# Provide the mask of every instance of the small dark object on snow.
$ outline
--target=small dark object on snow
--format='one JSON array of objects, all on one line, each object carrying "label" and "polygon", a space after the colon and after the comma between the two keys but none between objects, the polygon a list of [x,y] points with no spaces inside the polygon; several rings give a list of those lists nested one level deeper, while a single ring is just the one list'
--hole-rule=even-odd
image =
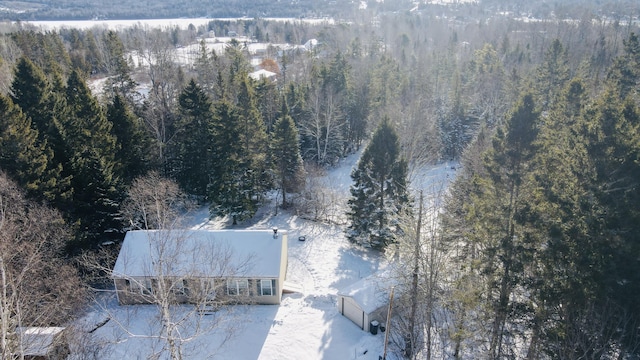
[{"label": "small dark object on snow", "polygon": [[298,240],[301,241],[305,241],[306,239],[306,237],[304,236],[299,236]]},{"label": "small dark object on snow", "polygon": [[385,324],[380,323],[382,324],[379,325],[379,329],[381,332],[385,332],[386,328]]},{"label": "small dark object on snow", "polygon": [[370,330],[371,334],[376,335],[378,331],[379,323],[378,321],[374,320],[370,322]]}]

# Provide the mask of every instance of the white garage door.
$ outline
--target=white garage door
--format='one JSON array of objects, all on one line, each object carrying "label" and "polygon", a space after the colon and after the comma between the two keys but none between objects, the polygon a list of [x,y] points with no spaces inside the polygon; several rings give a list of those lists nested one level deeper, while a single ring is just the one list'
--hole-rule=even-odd
[{"label": "white garage door", "polygon": [[341,297],[339,306],[343,315],[352,321],[362,329],[364,330],[364,312],[352,298],[346,297]]}]

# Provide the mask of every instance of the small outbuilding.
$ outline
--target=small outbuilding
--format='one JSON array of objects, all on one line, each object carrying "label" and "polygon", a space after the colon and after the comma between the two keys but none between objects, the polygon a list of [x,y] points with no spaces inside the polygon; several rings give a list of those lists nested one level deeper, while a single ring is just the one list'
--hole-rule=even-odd
[{"label": "small outbuilding", "polygon": [[61,327],[27,327],[17,329],[20,340],[22,357],[27,360],[61,360],[66,359],[70,354],[69,346],[64,336],[64,332],[65,328]]},{"label": "small outbuilding", "polygon": [[393,282],[386,272],[381,272],[362,279],[344,288],[338,292],[338,305],[339,312],[353,322],[363,330],[369,332],[371,322],[376,321],[381,324],[385,324],[387,315],[389,300],[389,295]]}]

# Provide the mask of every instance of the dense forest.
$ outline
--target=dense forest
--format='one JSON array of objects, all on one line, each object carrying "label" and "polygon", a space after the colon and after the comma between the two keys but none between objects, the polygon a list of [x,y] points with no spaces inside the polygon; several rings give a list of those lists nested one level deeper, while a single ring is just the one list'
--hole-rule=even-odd
[{"label": "dense forest", "polygon": [[[321,198],[306,179],[366,145],[354,182],[349,214],[351,240],[390,252],[395,248],[418,280],[400,302],[415,310],[403,315],[409,325],[396,341],[408,358],[430,358],[436,350],[450,358],[501,358],[634,359],[640,354],[640,271],[640,93],[640,29],[635,25],[584,11],[578,21],[527,21],[506,16],[489,16],[475,4],[459,7],[460,17],[393,12],[361,17],[358,22],[331,25],[250,20],[235,22],[213,21],[205,28],[150,29],[140,26],[115,31],[103,28],[42,31],[17,23],[0,37],[0,225],[2,229],[0,267],[4,277],[2,304],[4,331],[16,324],[57,324],[73,316],[72,306],[82,294],[44,296],[52,290],[66,292],[46,276],[38,286],[17,281],[34,270],[30,262],[53,258],[64,276],[78,280],[93,274],[75,260],[121,238],[124,231],[135,227],[145,214],[125,216],[131,185],[150,174],[174,181],[196,203],[209,205],[210,217],[227,216],[236,224],[251,218],[271,191],[278,191],[282,206],[323,222]],[[413,228],[423,201],[408,198],[406,178],[413,168],[445,159],[460,161],[458,177],[443,198],[445,206],[431,232]],[[211,29],[217,33],[234,30],[265,42],[300,44],[316,38],[319,45],[309,50],[271,47],[260,58],[261,67],[277,73],[275,79],[249,77],[254,68],[247,44],[234,39],[220,52],[209,50],[205,39]],[[366,195],[380,173],[401,179],[383,191],[400,200],[386,210],[404,216],[385,220],[385,237],[367,228],[362,209],[372,206]],[[15,313],[24,304],[42,307],[64,301],[63,311],[45,319]],[[200,48],[192,63],[179,62],[175,49],[198,43]],[[59,227],[53,236],[35,226],[44,220]],[[10,336],[2,332],[3,354],[10,354]],[[26,234],[16,230],[23,224],[34,224]],[[393,168],[375,161],[384,155]]]},{"label": "dense forest", "polygon": [[240,17],[255,18],[277,17],[306,18],[318,18],[329,17],[351,21],[366,13],[412,13],[439,14],[448,13],[453,9],[464,13],[468,11],[489,15],[501,12],[510,12],[518,16],[530,16],[541,19],[580,19],[583,14],[587,12],[618,19],[631,19],[637,12],[637,3],[632,0],[569,0],[547,1],[540,0],[528,1],[481,0],[443,1],[424,0],[420,1],[402,0],[387,1],[371,0],[295,0],[291,1],[243,0],[201,0],[193,1],[159,0],[151,2],[139,2],[133,3],[120,0],[115,0],[107,3],[96,0],[56,0],[54,5],[53,1],[34,0],[0,1],[0,20],[22,21],[47,20],[132,19],[191,18],[201,17],[218,18]]}]

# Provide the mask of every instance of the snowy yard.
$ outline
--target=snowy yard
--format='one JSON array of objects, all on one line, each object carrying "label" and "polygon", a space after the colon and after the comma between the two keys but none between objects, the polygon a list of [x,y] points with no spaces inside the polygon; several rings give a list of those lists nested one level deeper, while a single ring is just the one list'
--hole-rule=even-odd
[{"label": "snowy yard", "polygon": [[[366,359],[377,360],[383,351],[384,333],[371,336],[338,312],[337,295],[338,290],[382,269],[386,263],[377,252],[357,247],[346,240],[343,226],[322,224],[304,219],[283,211],[274,216],[276,206],[272,203],[257,214],[255,222],[246,228],[259,229],[277,227],[288,231],[289,256],[288,261],[287,280],[301,286],[302,292],[283,296],[281,305],[232,306],[215,314],[198,317],[201,323],[186,327],[185,331],[191,331],[199,326],[203,329],[212,328],[183,346],[185,359]],[[97,340],[106,346],[99,357],[105,359],[146,359],[154,350],[158,351],[163,346],[159,340],[145,335],[153,333],[153,329],[159,327],[155,306],[119,306],[111,295],[109,300],[85,317],[86,327],[91,328],[111,314],[112,319],[93,333]],[[355,155],[346,159],[339,167],[328,172],[327,179],[336,193],[346,201],[351,180],[349,174],[357,159]],[[447,181],[454,170],[447,163],[432,168],[418,181],[422,187],[431,182]],[[225,223],[208,221],[206,209],[194,216],[192,224],[194,228],[223,228]],[[214,327],[210,325],[218,319],[229,320]],[[221,345],[221,339],[234,332],[228,341]],[[305,236],[307,241],[299,241],[298,236]]]}]

